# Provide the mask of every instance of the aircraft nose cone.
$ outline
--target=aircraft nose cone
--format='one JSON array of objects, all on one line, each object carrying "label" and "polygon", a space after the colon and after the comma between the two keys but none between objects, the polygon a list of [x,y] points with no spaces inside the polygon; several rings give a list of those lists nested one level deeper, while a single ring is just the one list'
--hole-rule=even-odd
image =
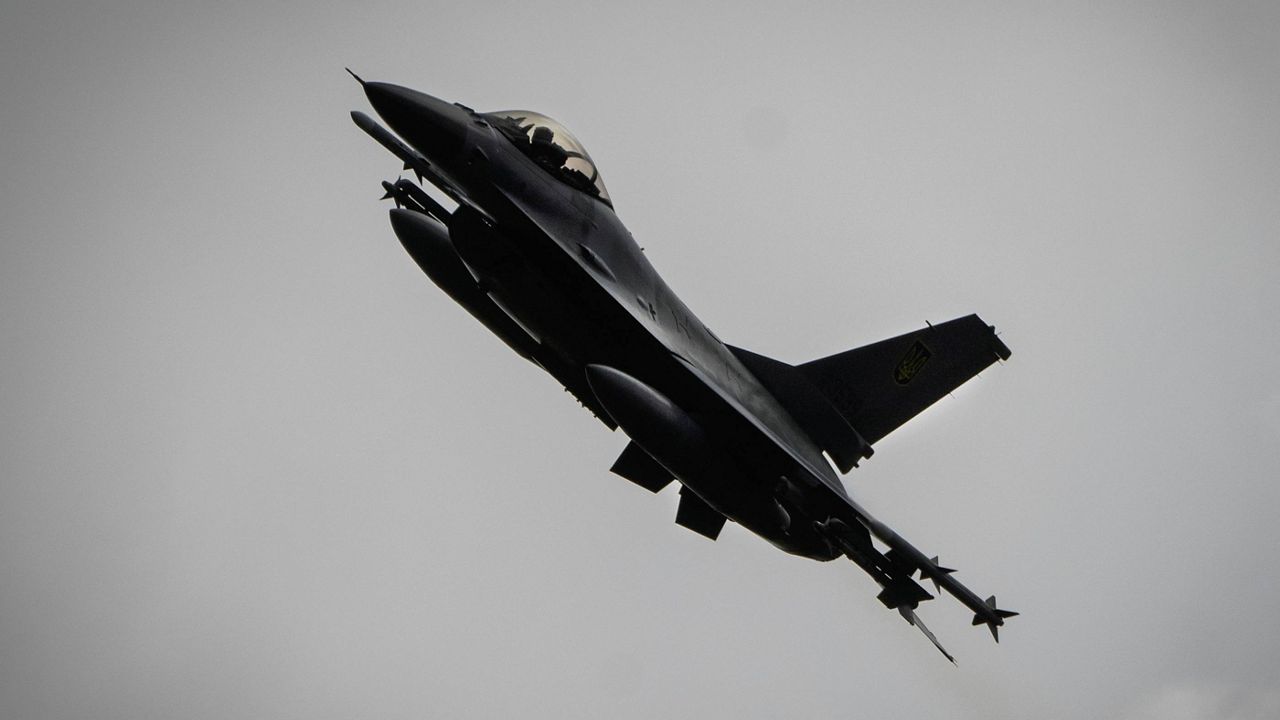
[{"label": "aircraft nose cone", "polygon": [[387,83],[364,82],[363,86],[370,102],[376,111],[395,132],[430,159],[441,163],[459,154],[464,146],[469,118],[468,113],[460,108],[437,98],[411,89]]}]

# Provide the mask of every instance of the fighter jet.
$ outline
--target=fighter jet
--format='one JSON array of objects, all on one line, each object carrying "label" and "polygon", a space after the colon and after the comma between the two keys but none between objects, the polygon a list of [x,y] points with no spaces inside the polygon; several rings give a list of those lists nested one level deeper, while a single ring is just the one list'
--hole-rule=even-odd
[{"label": "fighter jet", "polygon": [[950,661],[955,662],[915,613],[920,603],[934,597],[916,579],[954,596],[974,613],[973,625],[988,625],[994,638],[1012,612],[998,608],[994,596],[982,599],[852,498],[839,478],[872,454],[875,443],[988,366],[1010,357],[1010,350],[976,314],[932,325],[888,339],[795,365],[726,344],[695,316],[660,276],[619,218],[598,168],[582,144],[560,123],[535,111],[513,110],[483,113],[405,87],[364,80],[352,73],[389,130],[358,110],[351,113],[357,125],[458,206],[449,211],[409,179],[385,184],[393,230],[411,257],[434,283],[517,353],[551,375],[611,430],[621,428],[631,440],[610,470],[654,493],[677,481],[680,501],[674,522],[714,540],[730,520],[788,553],[825,562],[846,556],[882,587],[877,599],[920,630]]}]

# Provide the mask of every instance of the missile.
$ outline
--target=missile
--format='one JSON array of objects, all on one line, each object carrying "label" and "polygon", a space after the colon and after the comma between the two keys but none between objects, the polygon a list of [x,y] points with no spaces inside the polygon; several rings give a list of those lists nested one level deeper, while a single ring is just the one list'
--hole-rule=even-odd
[{"label": "missile", "polygon": [[1013,617],[1019,613],[996,608],[994,596],[984,601],[963,585],[949,578],[954,569],[938,567],[935,560],[929,558],[895,532],[871,516],[854,502],[859,522],[868,529],[870,533],[890,547],[897,564],[905,568],[918,570],[975,612],[973,625],[987,624],[994,638],[998,642],[998,627],[1003,625],[1006,618]]},{"label": "missile", "polygon": [[972,623],[975,627],[980,624],[987,624],[995,642],[999,643],[998,627],[1002,625],[1005,618],[1017,616],[1019,613],[998,608],[996,604],[996,599],[994,595],[985,600],[986,612],[976,612]]},{"label": "missile", "polygon": [[384,180],[381,184],[385,192],[381,199],[390,199],[394,201],[397,207],[405,207],[429,215],[447,226],[452,215],[438,202],[410,180],[400,178],[394,184]]},{"label": "missile", "polygon": [[351,116],[356,125],[381,145],[395,155],[405,163],[405,169],[414,171],[420,181],[424,178],[450,197],[456,202],[465,202],[465,196],[452,184],[443,178],[423,155],[398,138],[389,130],[380,125],[366,114],[359,111],[352,111]]},{"label": "missile", "polygon": [[398,209],[407,205],[413,210],[419,210],[425,213],[425,209],[409,201],[406,195],[401,189],[398,184],[393,184],[387,181],[382,181],[381,185],[386,193],[379,199],[383,200],[392,199]]},{"label": "missile", "polygon": [[356,125],[385,148],[394,154],[407,164],[407,169],[412,169],[425,171],[430,169],[430,164],[421,154],[411,148],[388,130],[380,125],[366,114],[359,111],[352,111],[351,116]]},{"label": "missile", "polygon": [[930,559],[931,567],[920,567],[921,579],[931,578],[937,591],[941,592],[940,576],[954,573],[956,569],[944,567],[939,564],[939,557],[935,556]]}]

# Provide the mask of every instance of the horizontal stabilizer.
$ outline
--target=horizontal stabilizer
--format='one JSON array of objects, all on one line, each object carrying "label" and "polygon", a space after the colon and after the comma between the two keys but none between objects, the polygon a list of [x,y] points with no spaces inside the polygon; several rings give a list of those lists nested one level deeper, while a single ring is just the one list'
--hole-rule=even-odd
[{"label": "horizontal stabilizer", "polygon": [[636,443],[630,442],[611,468],[612,472],[652,492],[657,493],[673,481],[673,476]]},{"label": "horizontal stabilizer", "polygon": [[970,315],[797,366],[866,442],[873,444],[996,361],[1008,359],[1012,352],[977,315]]},{"label": "horizontal stabilizer", "polygon": [[727,519],[686,487],[682,486],[680,492],[680,499],[676,519],[676,523],[714,540],[718,537]]}]

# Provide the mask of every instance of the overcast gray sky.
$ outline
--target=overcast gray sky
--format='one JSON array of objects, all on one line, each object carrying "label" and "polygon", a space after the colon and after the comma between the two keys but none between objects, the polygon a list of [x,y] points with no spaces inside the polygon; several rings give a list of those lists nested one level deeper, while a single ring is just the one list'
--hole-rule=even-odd
[{"label": "overcast gray sky", "polygon": [[[1272,718],[1279,716],[1280,330],[1280,7],[1273,3],[804,4],[686,2],[633,4],[455,3],[16,3],[0,16],[0,717],[13,718],[671,717]],[[956,669],[875,598],[876,586],[849,563],[793,559],[733,526],[715,544],[673,524],[675,492],[653,496],[606,472],[626,438],[606,431],[544,375],[514,356],[424,278],[390,233],[378,181],[396,178],[397,162],[352,125],[346,113],[367,103],[342,66],[482,109],[534,108],[571,126],[600,165],[621,216],[674,288],[725,340],[795,363],[974,311],[999,328],[1015,355],[887,439],[846,484],[870,509],[981,592],[1020,612],[997,645],[947,598],[920,611],[961,664]]]}]

